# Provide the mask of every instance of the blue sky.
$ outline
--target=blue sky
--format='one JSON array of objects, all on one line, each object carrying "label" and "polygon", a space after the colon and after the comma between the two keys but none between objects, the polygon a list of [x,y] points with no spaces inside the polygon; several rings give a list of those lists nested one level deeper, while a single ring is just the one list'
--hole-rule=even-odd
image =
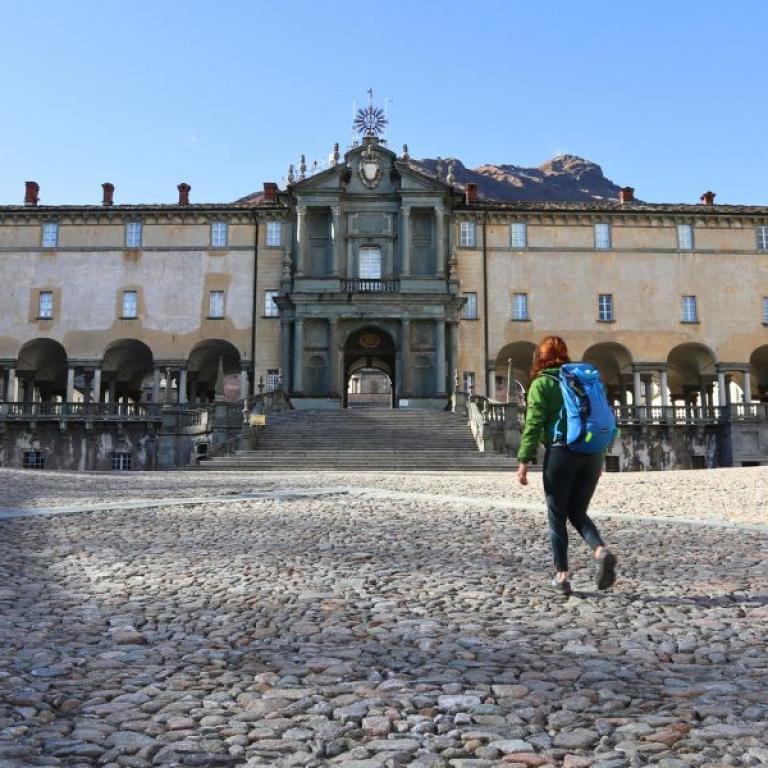
[{"label": "blue sky", "polygon": [[536,166],[558,153],[577,154],[597,162],[614,182],[635,187],[637,196],[648,201],[695,202],[707,188],[718,193],[717,203],[768,204],[767,87],[765,49],[768,3],[692,1],[628,3],[600,2],[433,1],[345,2],[248,2],[237,0],[34,1],[0,0],[4,30],[0,53],[0,205],[22,202],[24,180],[38,180],[43,204],[98,204],[104,180],[116,184],[115,203],[174,203],[181,180],[192,184],[191,202],[227,202],[259,189],[265,180],[283,183],[288,164],[305,152],[309,161],[326,161],[334,141],[350,144],[352,102],[364,103],[370,85],[379,104],[390,98],[389,146],[398,151],[406,141],[413,157],[457,156],[470,167],[489,162]]}]

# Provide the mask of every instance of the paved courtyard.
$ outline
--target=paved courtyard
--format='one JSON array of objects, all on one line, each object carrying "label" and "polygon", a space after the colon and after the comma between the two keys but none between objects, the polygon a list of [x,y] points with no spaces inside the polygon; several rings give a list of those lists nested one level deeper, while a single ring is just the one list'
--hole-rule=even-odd
[{"label": "paved courtyard", "polygon": [[768,468],[604,476],[594,502],[595,517],[620,563],[619,581],[608,593],[596,593],[585,546],[573,540],[574,595],[564,599],[541,590],[551,568],[539,477],[522,489],[511,474],[464,475],[163,473],[112,475],[0,471],[0,768],[34,765],[93,766],[401,766],[564,766],[760,766],[768,762]]}]

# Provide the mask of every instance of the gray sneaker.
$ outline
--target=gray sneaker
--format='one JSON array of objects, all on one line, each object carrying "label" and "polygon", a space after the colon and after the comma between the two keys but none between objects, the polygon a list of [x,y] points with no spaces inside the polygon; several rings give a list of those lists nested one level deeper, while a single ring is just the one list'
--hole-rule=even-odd
[{"label": "gray sneaker", "polygon": [[595,579],[598,590],[605,590],[611,587],[615,583],[616,575],[616,556],[605,548],[598,559],[598,567]]},{"label": "gray sneaker", "polygon": [[555,575],[551,581],[547,582],[546,587],[548,590],[564,596],[569,596],[572,592],[570,581],[566,579],[559,581]]}]

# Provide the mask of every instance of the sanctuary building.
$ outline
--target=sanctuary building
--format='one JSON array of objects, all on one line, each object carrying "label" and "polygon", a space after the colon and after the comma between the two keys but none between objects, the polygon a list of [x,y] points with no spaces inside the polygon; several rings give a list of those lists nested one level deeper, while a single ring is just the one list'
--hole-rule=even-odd
[{"label": "sanctuary building", "polygon": [[[265,391],[283,390],[295,407],[343,409],[369,394],[391,408],[443,409],[460,393],[488,403],[523,402],[534,345],[547,334],[565,337],[573,358],[593,362],[600,370],[621,422],[641,434],[654,427],[678,457],[676,467],[768,462],[768,207],[716,204],[710,191],[696,204],[653,204],[636,201],[627,186],[618,199],[579,203],[500,202],[480,197],[474,184],[457,185],[452,170],[429,175],[370,132],[341,157],[336,150],[327,169],[309,176],[302,167],[283,189],[266,182],[260,194],[233,204],[193,204],[189,185],[180,183],[177,205],[115,205],[112,184],[104,183],[102,205],[41,206],[36,182],[27,182],[24,205],[0,206],[0,465],[119,468],[127,453],[129,467],[155,467],[160,406],[190,413],[211,402],[241,403]],[[73,418],[98,435],[101,447],[72,449]],[[659,466],[637,458],[638,442],[616,463],[622,468]],[[726,450],[707,434],[739,433]],[[56,464],[44,456],[63,452],[71,458]]]}]

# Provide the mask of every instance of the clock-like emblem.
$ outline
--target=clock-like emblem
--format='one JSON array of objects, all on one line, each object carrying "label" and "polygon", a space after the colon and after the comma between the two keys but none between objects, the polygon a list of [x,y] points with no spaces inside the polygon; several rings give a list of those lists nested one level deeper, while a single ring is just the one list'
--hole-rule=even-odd
[{"label": "clock-like emblem", "polygon": [[378,155],[369,144],[361,154],[358,169],[360,178],[364,185],[369,188],[375,188],[378,184],[382,175],[382,170],[381,161]]},{"label": "clock-like emblem", "polygon": [[360,345],[364,348],[372,349],[378,347],[380,344],[381,339],[377,334],[371,333],[366,333],[361,335],[359,339]]}]

